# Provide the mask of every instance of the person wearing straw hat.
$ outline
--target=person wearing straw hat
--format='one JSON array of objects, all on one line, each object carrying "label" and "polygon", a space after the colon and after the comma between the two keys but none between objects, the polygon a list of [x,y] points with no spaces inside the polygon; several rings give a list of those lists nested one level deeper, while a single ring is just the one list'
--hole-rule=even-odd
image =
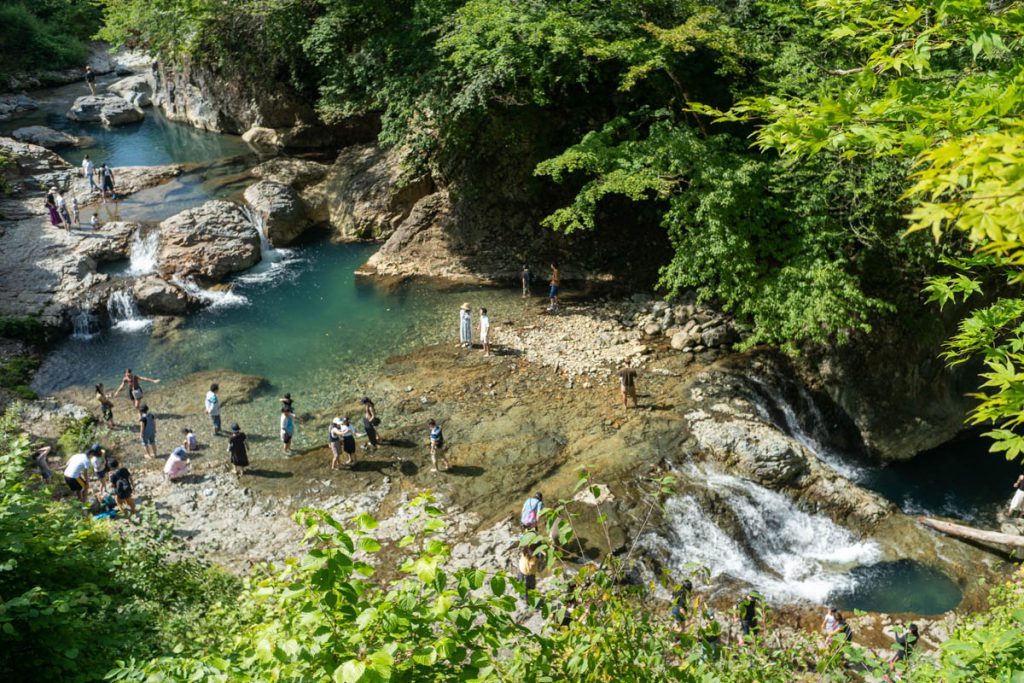
[{"label": "person wearing straw hat", "polygon": [[460,345],[465,348],[469,348],[471,345],[472,334],[471,311],[470,304],[467,302],[462,304],[460,311],[460,325],[459,329],[460,337]]}]

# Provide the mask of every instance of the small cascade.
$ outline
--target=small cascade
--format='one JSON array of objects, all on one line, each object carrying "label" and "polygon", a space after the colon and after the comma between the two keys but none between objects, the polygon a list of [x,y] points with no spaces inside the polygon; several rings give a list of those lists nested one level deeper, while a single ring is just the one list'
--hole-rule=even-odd
[{"label": "small cascade", "polygon": [[139,276],[146,275],[156,271],[159,242],[159,232],[155,230],[151,231],[143,238],[141,227],[134,235],[130,250],[130,265],[128,271],[128,275]]},{"label": "small cascade", "polygon": [[120,290],[112,293],[107,303],[108,314],[112,327],[120,331],[133,332],[148,329],[152,324],[151,320],[142,316],[139,310],[133,294],[126,290]]},{"label": "small cascade", "polygon": [[241,206],[242,210],[248,221],[257,232],[260,238],[261,258],[260,262],[251,269],[235,278],[237,282],[247,284],[277,281],[288,276],[290,271],[285,267],[297,260],[294,250],[282,248],[274,248],[270,243],[265,224],[264,216],[258,211],[248,206]]},{"label": "small cascade", "polygon": [[245,305],[250,302],[246,297],[235,292],[231,289],[217,290],[204,289],[192,280],[173,276],[171,282],[179,287],[190,296],[202,302],[212,309]]},{"label": "small cascade", "polygon": [[800,382],[793,382],[800,407],[799,415],[793,405],[783,394],[782,389],[764,380],[748,375],[744,379],[752,385],[751,399],[760,418],[777,427],[796,440],[810,452],[841,475],[855,482],[861,481],[867,475],[867,469],[856,461],[856,457],[842,452],[828,444],[829,429],[824,416],[810,392]]},{"label": "small cascade", "polygon": [[80,340],[90,340],[96,337],[99,333],[99,324],[96,315],[91,311],[87,309],[75,309],[70,316],[73,329],[72,338]]},{"label": "small cascade", "polygon": [[[666,538],[650,535],[645,541],[660,547],[667,555],[672,566],[683,571],[694,564],[708,568],[712,576],[727,576],[748,584],[771,599],[799,598],[824,603],[832,593],[852,591],[855,581],[849,574],[850,568],[877,564],[882,556],[875,541],[858,541],[851,533],[824,516],[803,512],[786,496],[749,481],[728,475],[715,473],[705,475],[698,473],[712,496],[729,508],[728,514],[711,514],[694,495],[684,495],[668,500],[665,512],[672,529]],[[732,520],[723,526],[721,519]]]}]

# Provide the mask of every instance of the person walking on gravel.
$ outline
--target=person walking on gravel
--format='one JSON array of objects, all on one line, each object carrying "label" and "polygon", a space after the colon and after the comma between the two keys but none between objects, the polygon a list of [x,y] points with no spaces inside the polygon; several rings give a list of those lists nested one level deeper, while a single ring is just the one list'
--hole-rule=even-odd
[{"label": "person walking on gravel", "polygon": [[440,426],[432,418],[427,424],[430,430],[429,434],[430,452],[432,465],[431,472],[438,472],[438,461],[439,457],[443,462],[445,471],[451,467],[445,452],[445,442],[443,432]]}]

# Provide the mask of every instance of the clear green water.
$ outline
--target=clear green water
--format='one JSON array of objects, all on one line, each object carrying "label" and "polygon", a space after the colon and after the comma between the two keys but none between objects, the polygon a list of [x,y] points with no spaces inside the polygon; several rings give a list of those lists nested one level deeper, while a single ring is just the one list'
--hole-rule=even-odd
[{"label": "clear green water", "polygon": [[[87,148],[67,148],[56,151],[72,164],[79,164],[85,154],[89,154],[98,167],[103,161],[113,166],[156,165],[174,163],[198,162],[253,153],[250,147],[238,136],[211,133],[167,120],[157,108],[145,108],[146,117],[143,121],[111,128],[107,128],[97,123],[80,123],[68,119],[65,114],[76,97],[89,94],[84,82],[55,88],[36,91],[30,94],[40,105],[39,109],[11,121],[0,123],[0,134],[7,135],[19,128],[34,125],[42,125],[77,136],[88,136],[94,140],[94,145]],[[103,92],[106,85],[118,79],[106,77],[99,81],[98,92]]]},{"label": "clear green water", "polygon": [[910,613],[928,616],[937,615],[956,608],[962,597],[961,591],[955,582],[938,570],[911,560],[899,560],[855,568],[849,573],[856,581],[855,587],[849,593],[840,593],[830,596],[830,601],[843,610],[859,609],[866,611],[894,613]]}]

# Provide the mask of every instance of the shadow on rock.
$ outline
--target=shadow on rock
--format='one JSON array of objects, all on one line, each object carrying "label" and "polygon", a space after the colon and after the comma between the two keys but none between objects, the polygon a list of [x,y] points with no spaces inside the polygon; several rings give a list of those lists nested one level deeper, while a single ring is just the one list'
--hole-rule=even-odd
[{"label": "shadow on rock", "polygon": [[263,469],[247,469],[245,474],[248,476],[252,476],[273,479],[290,478],[294,476],[294,473],[289,471],[279,471]]}]

